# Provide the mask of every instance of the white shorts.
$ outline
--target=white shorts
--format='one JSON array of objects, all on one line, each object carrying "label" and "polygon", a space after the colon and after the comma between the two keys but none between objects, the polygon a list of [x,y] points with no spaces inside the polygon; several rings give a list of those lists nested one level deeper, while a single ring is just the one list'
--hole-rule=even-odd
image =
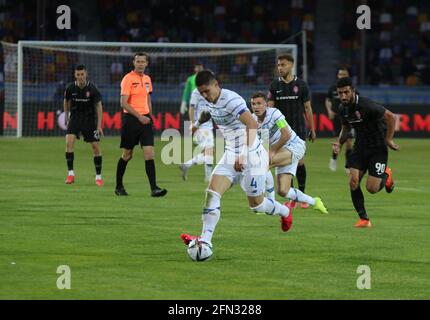
[{"label": "white shorts", "polygon": [[204,149],[209,148],[213,148],[214,146],[214,139],[213,130],[211,129],[202,128],[197,130],[193,137],[193,141],[201,148]]},{"label": "white shorts", "polygon": [[265,184],[269,161],[267,152],[261,144],[256,151],[252,153],[254,158],[249,160],[249,164],[244,165],[242,172],[237,172],[234,168],[234,164],[237,157],[235,153],[230,151],[226,151],[214,169],[212,175],[219,175],[228,178],[232,184],[240,183],[242,189],[248,196],[255,197],[259,196],[265,192]]},{"label": "white shorts", "polygon": [[306,147],[305,143],[302,139],[297,136],[296,137],[293,141],[289,142],[285,145],[283,147],[292,153],[292,163],[289,165],[281,167],[275,167],[275,173],[276,175],[283,174],[290,174],[294,176],[296,175],[297,167],[299,162],[303,157],[305,153],[306,149]]}]

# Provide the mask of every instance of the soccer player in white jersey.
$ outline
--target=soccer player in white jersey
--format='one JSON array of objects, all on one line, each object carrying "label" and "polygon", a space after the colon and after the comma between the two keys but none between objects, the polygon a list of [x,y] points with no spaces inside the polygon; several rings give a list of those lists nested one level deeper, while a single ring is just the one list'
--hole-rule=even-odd
[{"label": "soccer player in white jersey", "polygon": [[235,92],[221,88],[214,74],[209,70],[203,70],[197,74],[196,85],[199,92],[207,100],[206,111],[202,112],[200,118],[194,126],[193,131],[203,122],[211,117],[225,138],[225,151],[222,157],[214,169],[207,189],[202,219],[203,223],[203,229],[200,237],[181,234],[182,239],[187,246],[193,239],[199,238],[201,242],[212,245],[212,236],[220,217],[221,207],[221,197],[231,186],[236,179],[240,178],[241,187],[248,197],[250,209],[256,212],[263,212],[269,215],[281,215],[281,227],[284,232],[288,231],[292,224],[292,213],[288,207],[265,197],[265,180],[269,165],[267,152],[262,145],[257,135],[258,125],[248,108],[244,99]]},{"label": "soccer player in white jersey", "polygon": [[[180,165],[179,167],[181,171],[183,180],[186,181],[188,170],[194,165],[205,164],[205,181],[208,182],[212,173],[213,163],[213,150],[214,144],[213,125],[212,121],[208,121],[200,125],[198,129],[193,136],[194,141],[202,151],[191,159]],[[200,115],[205,108],[206,101],[200,94],[197,89],[194,89],[191,95],[189,110],[189,116],[191,123],[199,119]]]},{"label": "soccer player in white jersey", "polygon": [[[295,175],[299,161],[303,156],[306,149],[305,142],[291,129],[284,116],[278,109],[267,106],[267,101],[264,93],[258,92],[251,97],[251,105],[254,113],[253,116],[257,121],[259,130],[258,131],[260,138],[263,142],[269,141],[269,156],[271,167],[275,166],[275,171],[278,183],[277,193],[281,196],[292,200],[298,202],[306,203],[322,213],[328,213],[322,201],[319,197],[312,197],[295,188],[291,187],[292,179]],[[276,158],[280,153],[285,153],[286,150],[291,154],[291,163],[284,166],[278,166],[272,160]],[[269,193],[272,189],[274,184],[271,172],[269,171],[266,178],[266,188]]]}]

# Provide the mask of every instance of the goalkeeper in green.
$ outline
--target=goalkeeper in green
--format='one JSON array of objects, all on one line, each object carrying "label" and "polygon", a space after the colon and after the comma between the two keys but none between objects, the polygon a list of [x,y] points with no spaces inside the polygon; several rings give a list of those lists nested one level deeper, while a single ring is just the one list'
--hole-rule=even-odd
[{"label": "goalkeeper in green", "polygon": [[187,78],[184,90],[183,92],[181,105],[180,109],[180,113],[183,115],[187,112],[191,97],[191,94],[196,87],[195,80],[197,73],[203,70],[204,68],[203,64],[198,62],[194,64],[194,74],[193,74]]}]

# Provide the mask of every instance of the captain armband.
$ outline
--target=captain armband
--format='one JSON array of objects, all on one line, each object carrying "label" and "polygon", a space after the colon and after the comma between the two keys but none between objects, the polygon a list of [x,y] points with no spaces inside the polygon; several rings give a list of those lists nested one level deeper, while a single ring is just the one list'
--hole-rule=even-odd
[{"label": "captain armband", "polygon": [[280,129],[281,129],[287,126],[287,121],[284,119],[280,119],[282,120],[278,120],[276,123],[277,127]]}]

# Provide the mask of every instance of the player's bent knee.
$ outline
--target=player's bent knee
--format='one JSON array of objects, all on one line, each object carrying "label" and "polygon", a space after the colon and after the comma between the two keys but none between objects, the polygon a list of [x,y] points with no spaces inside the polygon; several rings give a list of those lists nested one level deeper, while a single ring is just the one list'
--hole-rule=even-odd
[{"label": "player's bent knee", "polygon": [[205,204],[205,208],[211,208],[220,207],[220,204],[221,196],[219,193],[208,188],[206,191]]},{"label": "player's bent knee", "polygon": [[351,190],[355,190],[359,187],[359,183],[358,180],[354,179],[350,179],[349,184]]},{"label": "player's bent knee", "polygon": [[132,159],[133,155],[133,154],[131,150],[129,151],[124,151],[122,155],[122,159],[125,161],[130,161]]},{"label": "player's bent knee", "polygon": [[284,190],[279,189],[278,191],[277,189],[277,194],[280,196],[285,198],[287,196],[287,192]]},{"label": "player's bent knee", "polygon": [[144,149],[143,151],[144,155],[144,159],[147,160],[153,160],[154,158],[154,150],[152,149]]},{"label": "player's bent knee", "polygon": [[367,185],[369,186],[366,186],[367,191],[372,194],[374,194],[378,192],[379,190],[379,186]]}]

